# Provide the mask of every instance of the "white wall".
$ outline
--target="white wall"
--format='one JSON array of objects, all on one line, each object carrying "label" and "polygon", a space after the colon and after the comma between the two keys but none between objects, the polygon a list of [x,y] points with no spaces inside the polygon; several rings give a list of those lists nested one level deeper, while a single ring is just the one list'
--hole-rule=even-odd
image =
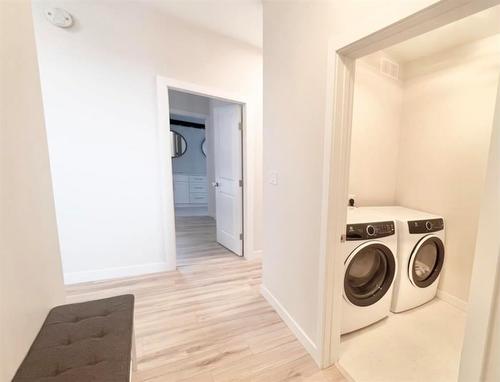
[{"label": "white wall", "polygon": [[[318,359],[319,333],[318,324],[321,320],[318,297],[322,295],[319,286],[324,269],[319,269],[320,257],[320,232],[323,167],[323,153],[326,107],[328,47],[336,49],[386,26],[433,3],[433,0],[389,0],[374,2],[351,2],[338,0],[326,2],[264,2],[264,9],[264,179],[264,230],[263,287],[269,300],[278,308],[291,327],[313,355]],[[277,172],[278,185],[269,184],[270,174]]]},{"label": "white wall", "polygon": [[491,322],[492,327],[490,332],[491,336],[489,340],[488,358],[486,363],[485,374],[485,382],[494,382],[500,380],[500,364],[498,361],[500,358],[500,282],[497,282],[497,288],[494,309],[492,313]]},{"label": "white wall", "polygon": [[404,68],[405,75],[398,175],[397,200],[398,204],[442,215],[446,221],[446,244],[447,256],[440,284],[440,290],[467,302],[473,262],[481,198],[483,192],[500,65],[500,35],[491,37],[431,56],[407,63]]},{"label": "white wall", "polygon": [[254,202],[256,214],[254,247],[260,248],[260,158],[262,63],[261,51],[226,37],[211,33],[156,11],[144,2],[122,2],[118,7],[115,1],[64,2],[55,0],[49,4],[64,8],[74,15],[76,22],[74,27],[66,30],[54,27],[43,17],[44,2],[35,2],[33,11],[39,56],[59,233],[66,282],[71,282],[165,270],[165,255],[162,250],[159,162],[157,135],[156,76],[160,75],[210,88],[217,87],[228,93],[243,94],[248,100],[248,127],[253,133],[250,145],[254,153],[255,183]]},{"label": "white wall", "polygon": [[379,72],[379,67],[366,60],[358,60],[356,63],[353,108],[350,166],[349,193],[356,196],[356,205],[360,206],[369,205],[394,205],[396,200],[397,169],[398,163],[402,98],[402,82],[385,76]]},{"label": "white wall", "polygon": [[[474,264],[473,283],[471,283],[471,297],[479,304],[484,303],[484,290],[482,286],[485,268],[489,273],[490,277],[496,279],[496,284],[493,293],[493,303],[489,319],[489,331],[488,335],[489,345],[487,349],[487,358],[485,366],[485,382],[494,382],[500,380],[500,336],[500,236],[494,232],[500,222],[500,112],[500,83],[497,96],[491,146],[486,177],[487,191],[483,198],[478,233],[478,249],[488,256],[481,256],[481,261]],[[468,314],[467,333],[476,338],[475,334],[480,324],[473,314]],[[488,304],[484,304],[481,310],[477,310],[474,314],[480,316],[480,320],[488,320],[483,313]],[[474,352],[475,348],[468,348],[465,352]],[[466,346],[470,338],[466,337]],[[496,270],[494,266],[496,262]]]},{"label": "white wall", "polygon": [[28,1],[0,2],[0,55],[2,59],[0,67],[0,166],[0,344],[0,381],[9,381],[24,357],[51,307],[64,302],[64,292],[51,183],[40,86],[30,5]]}]

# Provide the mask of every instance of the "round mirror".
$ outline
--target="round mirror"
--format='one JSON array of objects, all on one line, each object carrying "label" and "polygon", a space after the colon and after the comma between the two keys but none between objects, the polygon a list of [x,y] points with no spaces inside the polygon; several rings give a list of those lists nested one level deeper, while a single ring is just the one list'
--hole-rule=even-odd
[{"label": "round mirror", "polygon": [[184,137],[180,134],[176,132],[171,130],[171,143],[172,147],[171,151],[172,155],[172,158],[176,158],[181,156],[186,152],[187,148],[187,143]]},{"label": "round mirror", "polygon": [[203,154],[206,157],[207,156],[206,151],[206,139],[203,139],[202,143],[201,144],[201,150]]}]

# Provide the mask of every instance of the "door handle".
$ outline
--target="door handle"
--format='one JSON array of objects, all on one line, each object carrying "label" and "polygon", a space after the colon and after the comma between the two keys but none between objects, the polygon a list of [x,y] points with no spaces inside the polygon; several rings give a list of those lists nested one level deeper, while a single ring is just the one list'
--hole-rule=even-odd
[{"label": "door handle", "polygon": [[216,188],[217,187],[219,187],[219,183],[217,182],[212,182],[212,186]]}]

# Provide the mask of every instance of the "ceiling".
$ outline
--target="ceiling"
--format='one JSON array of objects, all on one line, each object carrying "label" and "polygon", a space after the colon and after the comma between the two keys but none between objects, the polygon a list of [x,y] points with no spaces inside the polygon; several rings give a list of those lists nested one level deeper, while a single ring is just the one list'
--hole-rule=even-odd
[{"label": "ceiling", "polygon": [[160,11],[197,26],[249,44],[262,49],[262,17],[263,13],[261,0],[153,0],[149,3]]},{"label": "ceiling", "polygon": [[470,16],[401,43],[384,50],[385,53],[398,62],[403,63],[427,56],[470,42],[496,34],[500,33],[500,6],[496,6],[487,10]]}]

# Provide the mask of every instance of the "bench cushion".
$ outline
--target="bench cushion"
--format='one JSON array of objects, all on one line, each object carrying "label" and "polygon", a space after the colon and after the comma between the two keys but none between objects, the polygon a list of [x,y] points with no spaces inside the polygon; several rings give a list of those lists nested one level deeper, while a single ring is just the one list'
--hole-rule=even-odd
[{"label": "bench cushion", "polygon": [[28,353],[13,379],[14,382],[40,381],[69,382],[97,381],[118,382],[128,382],[130,378],[130,369],[133,327],[133,317],[134,295],[122,295],[114,297],[81,303],[64,305],[53,308],[48,315]]}]

